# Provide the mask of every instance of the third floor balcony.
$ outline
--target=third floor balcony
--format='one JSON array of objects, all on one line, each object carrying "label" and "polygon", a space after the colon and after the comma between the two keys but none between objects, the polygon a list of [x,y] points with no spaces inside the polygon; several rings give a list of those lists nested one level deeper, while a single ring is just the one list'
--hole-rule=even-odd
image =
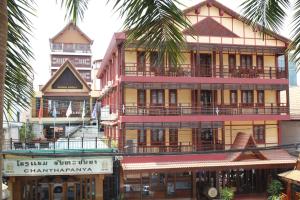
[{"label": "third floor balcony", "polygon": [[151,77],[155,76],[174,77],[205,77],[228,78],[246,78],[269,79],[286,79],[287,75],[285,68],[281,68],[269,66],[258,67],[256,66],[236,66],[232,67],[228,65],[223,65],[222,67],[218,65],[204,65],[194,66],[190,64],[181,64],[176,67],[170,66],[166,66],[166,65],[162,67],[158,66],[154,67],[149,64],[144,65],[146,66],[141,67],[136,63],[125,63],[125,76],[144,76]]}]

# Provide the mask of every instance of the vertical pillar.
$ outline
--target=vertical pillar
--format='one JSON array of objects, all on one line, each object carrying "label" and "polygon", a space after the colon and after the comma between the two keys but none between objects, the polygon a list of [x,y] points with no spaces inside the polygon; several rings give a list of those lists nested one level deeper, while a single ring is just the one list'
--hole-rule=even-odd
[{"label": "vertical pillar", "polygon": [[224,105],[224,84],[222,84],[221,91],[221,106],[223,109]]},{"label": "vertical pillar", "polygon": [[[14,184],[15,186],[17,185],[13,183],[15,183],[15,177],[9,177],[8,184],[8,190],[10,191],[10,195],[8,200],[18,199],[13,197],[18,193],[20,193],[20,191],[17,191],[15,187],[14,189]],[[20,185],[19,183],[18,185]]]},{"label": "vertical pillar", "polygon": [[[278,59],[279,55],[277,54],[275,54],[275,78],[279,78],[278,75],[279,70]],[[270,70],[270,76],[272,79],[272,70]]]},{"label": "vertical pillar", "polygon": [[104,175],[96,175],[95,180],[96,180],[95,185],[95,191],[96,195],[95,196],[95,200],[103,200],[103,185]]},{"label": "vertical pillar", "polygon": [[286,102],[287,114],[290,114],[290,108],[289,110],[290,106],[289,91],[289,87],[287,84],[286,89]]},{"label": "vertical pillar", "polygon": [[290,200],[291,200],[292,195],[291,194],[292,192],[291,187],[291,183],[289,180],[287,183],[287,192],[286,190],[287,195],[287,199]]},{"label": "vertical pillar", "polygon": [[289,76],[289,72],[288,68],[289,70],[288,63],[288,53],[285,53],[284,57],[285,65],[285,75],[286,77],[284,78],[288,78]]},{"label": "vertical pillar", "polygon": [[[216,62],[216,51],[213,51],[213,73],[212,73],[214,78],[215,76],[216,78],[216,67],[217,69]],[[219,73],[219,75],[220,75],[220,74]]]},{"label": "vertical pillar", "polygon": [[196,172],[194,171],[192,171],[192,199],[195,200],[197,199],[197,191],[196,176]]},{"label": "vertical pillar", "polygon": [[191,76],[194,76],[195,68],[194,53],[191,49],[190,54],[190,58],[191,62],[190,60],[191,64]]},{"label": "vertical pillar", "polygon": [[121,48],[121,56],[122,54],[121,59],[121,71],[122,73],[120,74],[125,75],[125,50],[124,43],[122,43]]},{"label": "vertical pillar", "polygon": [[219,63],[220,73],[220,77],[223,77],[223,53],[222,49],[220,49],[219,54]]},{"label": "vertical pillar", "polygon": [[68,197],[67,196],[68,193],[67,182],[63,182],[63,200],[67,200]]}]

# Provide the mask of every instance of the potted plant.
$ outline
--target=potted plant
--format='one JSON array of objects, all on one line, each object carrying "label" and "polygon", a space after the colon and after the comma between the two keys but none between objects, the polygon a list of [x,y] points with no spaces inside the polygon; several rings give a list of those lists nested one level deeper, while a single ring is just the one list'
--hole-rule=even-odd
[{"label": "potted plant", "polygon": [[281,190],[282,192],[283,188],[282,183],[278,180],[272,180],[268,187],[267,191],[269,195],[268,198],[268,200],[279,200],[280,198]]},{"label": "potted plant", "polygon": [[223,200],[233,200],[234,198],[234,191],[233,189],[228,187],[225,187],[221,189],[220,192],[220,198]]}]

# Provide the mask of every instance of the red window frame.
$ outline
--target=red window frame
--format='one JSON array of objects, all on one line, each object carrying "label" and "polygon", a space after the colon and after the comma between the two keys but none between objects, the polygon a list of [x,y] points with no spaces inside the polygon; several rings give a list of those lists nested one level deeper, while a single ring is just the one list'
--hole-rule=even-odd
[{"label": "red window frame", "polygon": [[[235,107],[238,103],[238,95],[237,90],[230,90],[230,105],[235,105]],[[232,99],[232,94],[235,93],[235,102],[232,101],[233,97]]]},{"label": "red window frame", "polygon": [[[251,69],[252,67],[253,62],[253,58],[252,55],[245,54],[241,54],[243,55],[240,55],[240,65],[242,69]],[[245,59],[245,63],[243,66],[243,59]],[[250,62],[250,63],[247,62],[249,58]]]},{"label": "red window frame", "polygon": [[[257,90],[257,105],[262,106],[265,104],[265,94],[264,90]],[[259,96],[260,94],[264,95],[262,97],[262,101],[260,101],[260,97]]]},{"label": "red window frame", "polygon": [[[164,89],[154,89],[150,91],[150,102],[152,106],[164,106],[165,104],[165,93]],[[158,93],[160,92],[162,92],[162,103],[157,103],[158,101]],[[154,93],[157,93],[156,96],[156,103],[153,102],[153,97]]]},{"label": "red window frame", "polygon": [[[263,73],[264,71],[264,56],[262,55],[257,55],[256,58],[256,69],[259,71],[257,72]],[[261,64],[259,66],[259,59],[260,61]]]},{"label": "red window frame", "polygon": [[[253,90],[242,90],[241,93],[242,94],[241,97],[242,97],[241,101],[243,106],[253,106],[254,100],[254,95]],[[248,99],[248,95],[250,92],[252,96],[251,98],[251,102],[248,102],[249,98]],[[247,102],[244,102],[244,97],[246,93],[247,97]]]},{"label": "red window frame", "polygon": [[178,144],[178,129],[172,128],[170,129],[169,130],[169,145],[172,146],[177,146]]},{"label": "red window frame", "polygon": [[[165,143],[165,130],[163,129],[151,129],[151,145],[164,145]],[[160,141],[154,140],[154,134],[158,134],[157,137],[158,139],[159,137],[159,131],[162,131],[163,136],[162,137],[162,141]]]},{"label": "red window frame", "polygon": [[[139,129],[138,132],[138,145],[141,146],[145,146],[147,143],[147,133],[145,129]],[[142,130],[144,134],[142,138],[141,136],[142,132]],[[143,139],[143,140],[140,139],[144,138]]]},{"label": "red window frame", "polygon": [[253,136],[256,142],[256,143],[260,144],[264,144],[265,142],[266,131],[265,130],[265,125],[253,125]]},{"label": "red window frame", "polygon": [[[169,106],[172,107],[176,107],[177,105],[177,90],[175,89],[170,89],[169,92]],[[171,95],[174,94],[175,96],[175,101],[173,104],[171,101]]]},{"label": "red window frame", "polygon": [[[137,102],[138,106],[144,106],[142,107],[146,106],[146,90],[144,89],[138,89],[137,94]],[[140,98],[141,93],[142,94],[144,95],[144,101],[142,102]]]},{"label": "red window frame", "polygon": [[[229,72],[231,72],[235,70],[236,68],[236,55],[234,54],[229,54],[228,61],[229,68]],[[232,64],[231,62],[231,58],[232,59],[234,60]]]},{"label": "red window frame", "polygon": [[[146,70],[146,53],[143,51],[138,51],[137,54],[137,70],[138,72],[142,72]],[[143,61],[142,59],[143,56]]]}]

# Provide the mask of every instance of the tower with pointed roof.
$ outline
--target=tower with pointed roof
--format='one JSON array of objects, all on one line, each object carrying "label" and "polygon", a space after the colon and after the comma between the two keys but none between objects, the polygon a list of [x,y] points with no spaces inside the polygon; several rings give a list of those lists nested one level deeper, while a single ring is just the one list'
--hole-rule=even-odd
[{"label": "tower with pointed roof", "polygon": [[91,45],[93,44],[93,40],[92,40],[77,26],[73,22],[69,22],[60,32],[50,39],[50,52],[51,64],[50,69],[52,76],[66,60],[70,60],[70,61],[89,85],[91,85],[92,81],[91,79],[92,61],[91,63],[92,58]]},{"label": "tower with pointed roof", "polygon": [[[51,66],[50,64],[51,77],[36,93],[32,106],[32,122],[34,125],[35,132],[48,138],[53,138],[83,136],[79,134],[85,129],[84,126],[88,125],[92,122],[91,115],[96,103],[96,100],[99,95],[96,91],[91,88],[92,79],[91,75],[92,69],[92,56],[91,47],[93,40],[91,39],[77,26],[74,23],[70,22],[57,34],[50,39],[50,50]],[[92,130],[94,136],[99,133],[96,127]],[[69,117],[66,113],[68,109],[72,111]],[[55,113],[55,119],[56,123],[54,127],[54,118],[53,113]],[[84,136],[89,138],[89,133]],[[85,111],[84,115],[81,113]]]}]

